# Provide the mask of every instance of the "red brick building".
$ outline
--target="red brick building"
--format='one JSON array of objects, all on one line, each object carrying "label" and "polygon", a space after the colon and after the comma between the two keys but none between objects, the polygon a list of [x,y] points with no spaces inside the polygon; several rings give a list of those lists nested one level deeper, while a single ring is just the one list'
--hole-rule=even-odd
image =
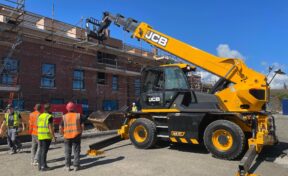
[{"label": "red brick building", "polygon": [[151,65],[155,66],[163,63],[166,61],[156,61],[152,53],[126,45],[120,40],[112,38],[102,44],[95,41],[87,41],[85,37],[85,31],[81,28],[35,14],[28,12],[23,14],[16,9],[2,5],[0,8],[0,57],[1,61],[0,74],[0,107],[4,109],[9,99],[9,95],[12,96],[11,92],[14,92],[14,98],[13,103],[21,109],[31,110],[35,103],[45,103],[47,102],[57,104],[65,103],[72,100],[83,105],[84,109],[89,111],[102,110],[108,111],[120,108],[136,100],[140,93],[140,71],[142,67]]}]

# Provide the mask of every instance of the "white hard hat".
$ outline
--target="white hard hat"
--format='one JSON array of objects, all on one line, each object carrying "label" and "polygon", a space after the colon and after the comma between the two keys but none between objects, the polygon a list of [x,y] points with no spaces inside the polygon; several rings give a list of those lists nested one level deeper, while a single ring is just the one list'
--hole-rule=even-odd
[{"label": "white hard hat", "polygon": [[135,105],[135,102],[133,102],[132,105]]}]

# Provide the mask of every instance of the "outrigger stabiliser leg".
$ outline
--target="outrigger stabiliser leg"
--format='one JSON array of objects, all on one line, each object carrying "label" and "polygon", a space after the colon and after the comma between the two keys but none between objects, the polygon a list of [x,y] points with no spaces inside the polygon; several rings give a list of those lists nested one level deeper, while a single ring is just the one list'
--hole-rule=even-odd
[{"label": "outrigger stabiliser leg", "polygon": [[255,116],[254,116],[252,120],[252,138],[248,139],[248,142],[249,148],[240,162],[236,176],[259,176],[256,174],[249,173],[249,171],[252,165],[254,160],[258,155],[261,151],[264,145],[264,144],[269,145],[274,145],[278,143],[278,139],[276,135],[276,131],[275,120],[273,116],[270,116],[270,122],[269,120],[270,126],[270,132],[266,135],[264,130],[260,131],[262,125],[263,128],[263,123],[258,125],[258,121]]},{"label": "outrigger stabiliser leg", "polygon": [[238,170],[237,176],[258,176],[255,174],[251,174],[250,175],[249,170],[253,162],[257,155],[258,155],[256,150],[256,146],[250,146],[250,147],[240,162]]},{"label": "outrigger stabiliser leg", "polygon": [[111,137],[97,142],[90,145],[89,146],[89,150],[87,151],[87,155],[92,156],[96,156],[104,153],[101,149],[119,142],[123,140],[128,139],[128,119],[126,118],[123,124],[119,130],[118,129],[118,134]]}]

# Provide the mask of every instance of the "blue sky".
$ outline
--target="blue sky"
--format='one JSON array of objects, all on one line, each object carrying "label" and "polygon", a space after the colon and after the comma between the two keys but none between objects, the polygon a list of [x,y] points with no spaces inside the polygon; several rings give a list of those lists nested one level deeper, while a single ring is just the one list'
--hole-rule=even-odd
[{"label": "blue sky", "polygon": [[[190,44],[198,48],[217,55],[217,48],[219,49],[220,44],[225,44],[227,52],[238,53],[244,57],[248,66],[259,71],[264,71],[267,66],[274,64],[280,66],[287,72],[286,66],[288,66],[288,1],[282,0],[276,2],[271,0],[243,0],[239,1],[227,0],[180,0],[176,1],[152,0],[85,0],[80,1],[74,0],[55,0],[55,18],[72,24],[77,24],[82,17],[91,17],[100,18],[103,11],[109,11],[113,13],[119,13],[127,17],[132,17],[139,21],[143,21],[149,24],[157,30]],[[52,4],[53,0],[26,0],[26,10],[50,17],[52,14]],[[112,27],[112,36],[123,40],[134,45],[141,46],[139,42],[129,39],[129,34],[125,33],[120,29]]]}]

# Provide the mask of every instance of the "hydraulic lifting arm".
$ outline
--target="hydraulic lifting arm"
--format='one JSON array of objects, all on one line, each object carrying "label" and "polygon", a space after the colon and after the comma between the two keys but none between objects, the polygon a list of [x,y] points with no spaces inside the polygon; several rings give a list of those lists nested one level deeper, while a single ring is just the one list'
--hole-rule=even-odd
[{"label": "hydraulic lifting arm", "polygon": [[[265,75],[257,72],[247,67],[242,59],[221,58],[213,55],[189,45],[183,42],[157,31],[147,24],[143,22],[140,23],[133,19],[129,18],[127,19],[120,15],[112,16],[109,12],[105,12],[102,21],[97,24],[98,28],[96,32],[90,31],[88,35],[96,37],[100,40],[105,39],[106,30],[113,21],[118,26],[122,26],[125,31],[132,33],[132,37],[145,41],[152,45],[172,54],[207,71],[220,77],[221,78],[215,86],[214,85],[213,92],[218,98],[221,106],[224,111],[235,112],[257,112],[262,110],[267,100],[269,89]],[[93,20],[89,21],[93,23]],[[231,84],[227,87],[230,82]]]}]

